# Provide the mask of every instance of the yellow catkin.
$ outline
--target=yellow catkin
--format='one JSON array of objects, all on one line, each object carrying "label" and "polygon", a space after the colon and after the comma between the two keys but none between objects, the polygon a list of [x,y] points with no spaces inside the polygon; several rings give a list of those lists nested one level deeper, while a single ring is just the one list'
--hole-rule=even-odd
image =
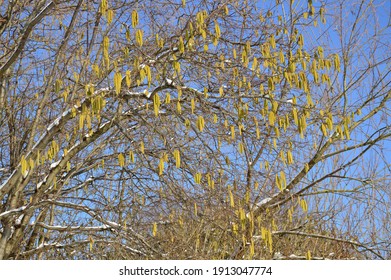
[{"label": "yellow catkin", "polygon": [[306,200],[302,199],[300,199],[300,205],[303,211],[306,212],[308,211],[308,206]]},{"label": "yellow catkin", "polygon": [[231,137],[234,141],[235,137],[235,128],[232,124],[231,129]]},{"label": "yellow catkin", "polygon": [[239,142],[238,146],[238,150],[240,154],[243,154],[244,152],[244,146],[242,142]]},{"label": "yellow catkin", "polygon": [[128,88],[131,86],[131,74],[130,70],[127,70],[126,73],[126,84]]},{"label": "yellow catkin", "polygon": [[230,205],[233,209],[235,206],[235,204],[233,194],[230,188],[229,187],[228,192],[230,203]]},{"label": "yellow catkin", "polygon": [[327,132],[326,127],[322,122],[321,126],[321,130],[324,136],[327,136]]},{"label": "yellow catkin", "polygon": [[144,142],[142,140],[140,143],[140,147],[139,148],[141,153],[144,154],[145,150]]},{"label": "yellow catkin", "polygon": [[196,184],[200,184],[201,182],[202,177],[201,173],[197,172],[194,176],[194,180]]},{"label": "yellow catkin", "polygon": [[275,122],[275,115],[273,111],[270,111],[269,114],[269,124],[270,126],[274,126]]},{"label": "yellow catkin", "polygon": [[26,160],[24,156],[22,156],[20,164],[21,164],[21,170],[23,177],[28,169],[28,165]]},{"label": "yellow catkin", "polygon": [[193,97],[191,100],[191,110],[192,114],[194,114],[195,106],[195,101]]},{"label": "yellow catkin", "polygon": [[112,9],[108,9],[107,12],[107,23],[110,24],[111,24],[112,21],[114,16],[114,11]]},{"label": "yellow catkin", "polygon": [[140,48],[143,44],[143,31],[140,29],[139,28],[136,32],[136,41],[139,47],[140,45]]},{"label": "yellow catkin", "polygon": [[179,39],[179,44],[178,48],[180,53],[183,54],[185,52],[185,48],[184,41],[182,36],[180,36]]},{"label": "yellow catkin", "polygon": [[163,173],[164,169],[164,159],[162,158],[160,158],[158,168],[158,174],[160,177]]},{"label": "yellow catkin", "polygon": [[155,116],[158,116],[159,114],[160,107],[161,103],[160,100],[160,96],[157,94],[156,93],[153,97],[153,101],[154,111]]},{"label": "yellow catkin", "polygon": [[129,151],[129,158],[132,163],[136,162],[135,161],[134,152],[133,151]]},{"label": "yellow catkin", "polygon": [[293,164],[294,162],[293,158],[292,153],[289,149],[287,152],[287,160],[288,164]]}]

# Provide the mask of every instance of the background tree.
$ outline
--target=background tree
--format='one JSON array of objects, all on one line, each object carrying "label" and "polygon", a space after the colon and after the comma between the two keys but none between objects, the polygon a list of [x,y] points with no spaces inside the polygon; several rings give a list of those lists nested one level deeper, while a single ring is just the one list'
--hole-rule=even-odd
[{"label": "background tree", "polygon": [[384,12],[390,5],[381,1],[334,2],[300,1],[58,1],[1,1],[0,12],[0,180],[0,259],[151,259],[390,258],[390,159],[387,154],[390,150],[390,48],[387,38],[390,28]]}]

